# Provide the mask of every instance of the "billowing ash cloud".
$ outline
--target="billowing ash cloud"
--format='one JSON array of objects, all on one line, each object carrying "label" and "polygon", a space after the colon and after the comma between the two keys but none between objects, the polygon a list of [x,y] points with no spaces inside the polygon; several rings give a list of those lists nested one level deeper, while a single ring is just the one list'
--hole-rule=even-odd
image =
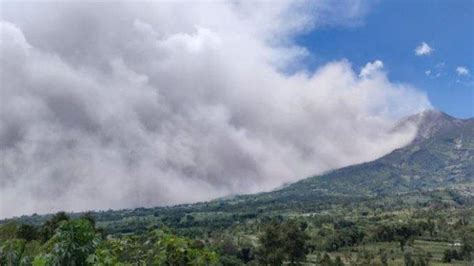
[{"label": "billowing ash cloud", "polygon": [[323,2],[294,4],[281,1],[255,4],[232,2],[192,4],[70,3],[2,3],[0,59],[1,77],[0,150],[1,154],[0,183],[0,217],[37,212],[153,206],[205,200],[234,193],[246,193],[272,189],[285,183],[327,170],[374,159],[410,142],[415,129],[391,130],[395,119],[430,107],[426,96],[405,84],[395,84],[388,80],[380,61],[371,62],[357,74],[346,60],[329,63],[312,73],[301,71],[291,75],[284,70],[296,65],[308,52],[291,41],[296,34],[321,25],[353,24],[360,20],[365,8],[361,5],[331,7]]}]

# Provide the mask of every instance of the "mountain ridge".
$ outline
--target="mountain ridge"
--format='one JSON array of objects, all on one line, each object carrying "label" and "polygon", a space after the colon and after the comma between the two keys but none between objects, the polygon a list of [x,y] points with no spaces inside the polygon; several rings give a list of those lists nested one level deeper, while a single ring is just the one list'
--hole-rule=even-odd
[{"label": "mountain ridge", "polygon": [[448,127],[454,127],[459,125],[465,122],[474,121],[474,118],[460,119],[462,118],[456,118],[438,110],[434,109],[430,109],[407,117],[402,119],[401,120],[396,127],[404,126],[409,123],[414,123],[417,127],[417,133],[412,143],[426,139],[431,137],[442,129]]},{"label": "mountain ridge", "polygon": [[[439,111],[429,110],[405,119],[402,124],[415,122],[418,126],[417,134],[412,142],[406,146],[395,150],[388,154],[373,161],[337,169],[325,174],[311,177],[297,182],[283,189],[292,189],[304,190],[305,186],[315,189],[331,190],[331,186],[337,187],[340,191],[349,192],[354,192],[354,186],[366,195],[385,194],[389,192],[408,192],[414,189],[433,189],[440,185],[446,186],[448,181],[452,181],[450,185],[468,182],[472,184],[474,176],[474,119],[457,119]],[[383,182],[376,182],[377,188],[369,183],[371,177]],[[393,187],[393,191],[389,191],[391,186]],[[342,182],[336,185],[335,181]],[[347,180],[352,181],[348,185]]]}]

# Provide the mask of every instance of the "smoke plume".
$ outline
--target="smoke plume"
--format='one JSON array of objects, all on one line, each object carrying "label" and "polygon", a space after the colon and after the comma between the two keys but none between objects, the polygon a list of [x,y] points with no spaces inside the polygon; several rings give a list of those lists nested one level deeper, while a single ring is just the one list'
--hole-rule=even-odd
[{"label": "smoke plume", "polygon": [[328,63],[311,72],[298,67],[303,59],[312,55],[293,41],[296,35],[323,27],[343,27],[361,23],[367,7],[357,2],[331,5],[325,2],[291,2],[281,1],[252,3],[235,1],[194,3],[108,2],[27,2],[1,2],[0,43],[1,106],[0,115],[0,217],[47,212],[165,205],[205,200],[231,194],[264,191],[327,170],[375,159],[408,143],[414,136],[414,128],[391,130],[397,118],[420,111],[431,106],[426,96],[408,85],[390,82],[381,61],[375,61],[358,70],[345,59]]}]

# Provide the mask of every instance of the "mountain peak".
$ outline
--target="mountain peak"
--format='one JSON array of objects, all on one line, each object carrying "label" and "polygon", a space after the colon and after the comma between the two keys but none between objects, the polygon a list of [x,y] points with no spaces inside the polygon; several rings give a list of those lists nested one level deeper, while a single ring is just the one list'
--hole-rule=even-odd
[{"label": "mountain peak", "polygon": [[428,109],[418,114],[423,120],[428,121],[438,121],[442,120],[449,121],[453,121],[457,119],[441,111],[434,109]]},{"label": "mountain peak", "polygon": [[428,110],[401,120],[397,126],[404,127],[417,125],[417,134],[413,142],[374,161],[342,168],[295,183],[274,193],[286,197],[291,193],[295,195],[318,195],[325,193],[336,195],[382,195],[392,193],[404,193],[422,190],[426,191],[444,188],[455,188],[461,191],[471,191],[473,186],[474,170],[473,158],[474,154],[474,119],[458,119],[436,110]]},{"label": "mountain peak", "polygon": [[444,122],[457,120],[453,117],[441,111],[434,109],[429,109],[421,112],[408,117],[405,120],[418,123],[426,123],[430,124],[437,123],[444,121]]},{"label": "mountain peak", "polygon": [[420,140],[427,139],[433,136],[442,129],[452,126],[463,120],[459,120],[445,113],[438,110],[433,109],[429,109],[401,120],[398,126],[403,126],[409,123],[417,125],[417,133],[416,137],[414,141],[418,141]]}]

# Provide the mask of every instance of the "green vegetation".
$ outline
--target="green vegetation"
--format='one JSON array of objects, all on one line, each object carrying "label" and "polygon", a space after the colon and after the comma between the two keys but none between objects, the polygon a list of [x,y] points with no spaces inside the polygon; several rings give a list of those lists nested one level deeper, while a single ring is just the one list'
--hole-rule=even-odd
[{"label": "green vegetation", "polygon": [[217,203],[170,208],[140,209],[125,211],[111,211],[85,214],[71,214],[71,219],[62,212],[56,215],[23,217],[16,220],[5,221],[0,227],[0,265],[245,265],[417,265],[469,265],[473,258],[474,234],[474,211],[471,205],[460,204],[455,199],[459,196],[451,191],[436,191],[415,199],[416,195],[407,195],[394,204],[390,204],[395,198],[385,197],[353,203],[333,203],[329,209],[312,212],[260,210],[241,209],[237,210]]},{"label": "green vegetation", "polygon": [[[0,248],[0,265],[31,265],[35,266],[52,265],[171,265],[216,265],[219,259],[216,252],[207,248],[205,244],[199,241],[177,236],[164,229],[154,229],[145,234],[119,237],[110,236],[106,238],[94,226],[94,222],[89,218],[65,219],[64,213],[58,213],[50,220],[44,223],[40,228],[30,225],[10,223],[1,226],[3,232],[11,231],[6,237],[2,237]],[[21,233],[25,227],[32,228],[38,232],[33,239],[29,233],[26,238],[22,238]],[[51,225],[58,225],[53,234],[49,236]],[[12,239],[13,233],[16,237]]]}]

